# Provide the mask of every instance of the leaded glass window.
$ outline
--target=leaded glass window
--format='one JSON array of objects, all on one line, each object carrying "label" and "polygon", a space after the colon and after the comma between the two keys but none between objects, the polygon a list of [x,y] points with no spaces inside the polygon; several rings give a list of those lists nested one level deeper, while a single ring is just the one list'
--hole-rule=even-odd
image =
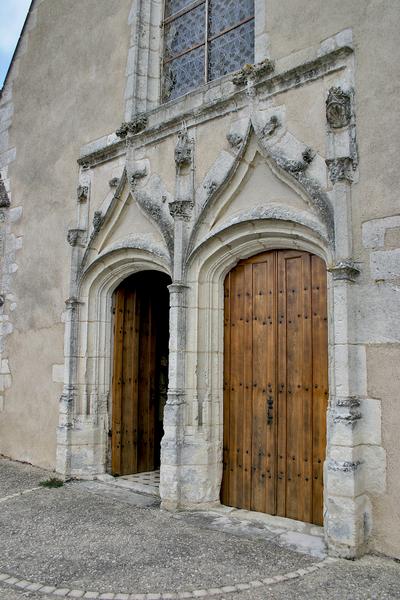
[{"label": "leaded glass window", "polygon": [[163,100],[167,101],[183,95],[205,83],[237,70],[245,64],[254,62],[254,0],[165,0],[164,32],[163,81]]}]

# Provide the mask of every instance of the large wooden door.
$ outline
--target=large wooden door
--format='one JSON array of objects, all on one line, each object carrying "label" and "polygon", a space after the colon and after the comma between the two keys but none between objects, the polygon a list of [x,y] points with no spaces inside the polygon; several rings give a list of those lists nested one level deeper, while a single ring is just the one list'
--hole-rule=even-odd
[{"label": "large wooden door", "polygon": [[160,466],[160,443],[162,435],[162,415],[166,398],[167,382],[169,322],[169,296],[167,286],[170,282],[168,277],[156,272],[144,272],[133,276],[123,282],[115,292],[114,313],[114,355],[111,445],[112,449],[112,474],[117,475],[125,475],[155,470]]},{"label": "large wooden door", "polygon": [[323,522],[323,466],[326,442],[326,412],[328,396],[328,365],[326,267],[320,258],[305,252],[289,251],[271,251],[240,262],[228,275],[225,282],[224,424],[222,502],[228,505],[319,524]]}]

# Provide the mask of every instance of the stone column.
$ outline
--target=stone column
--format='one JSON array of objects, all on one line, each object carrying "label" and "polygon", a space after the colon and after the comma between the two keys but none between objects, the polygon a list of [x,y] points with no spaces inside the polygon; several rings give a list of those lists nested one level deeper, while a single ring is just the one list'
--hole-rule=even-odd
[{"label": "stone column", "polygon": [[73,444],[72,435],[77,408],[78,397],[77,368],[79,308],[80,303],[77,298],[79,271],[87,238],[90,182],[90,176],[85,168],[82,168],[80,174],[80,184],[77,189],[77,227],[68,231],[67,240],[71,247],[71,256],[70,279],[69,285],[70,295],[66,302],[64,342],[64,384],[59,406],[59,423],[57,431],[57,444],[56,471],[66,477],[72,476],[72,448]]},{"label": "stone column", "polygon": [[364,347],[355,344],[352,333],[353,295],[352,287],[360,272],[353,258],[352,209],[352,185],[357,173],[357,158],[355,138],[355,118],[353,108],[353,91],[334,87],[329,90],[326,106],[328,130],[327,163],[330,179],[333,186],[333,198],[335,226],[335,262],[329,269],[332,275],[333,313],[330,318],[333,331],[330,359],[334,366],[331,370],[330,404],[328,414],[328,453],[325,468],[325,504],[327,511],[325,522],[325,531],[330,554],[347,558],[352,558],[363,553],[367,542],[370,517],[370,502],[364,491],[362,468],[361,449],[357,441],[357,424],[361,417],[360,398],[366,394]]},{"label": "stone column", "polygon": [[169,286],[170,296],[170,334],[169,357],[169,378],[168,397],[164,413],[164,435],[161,447],[161,473],[160,492],[163,508],[175,509],[180,505],[181,497],[180,469],[182,464],[182,451],[184,442],[185,424],[185,401],[186,325],[186,316],[187,306],[186,297],[187,287],[184,282],[184,263],[187,246],[194,203],[193,141],[189,138],[185,125],[178,134],[178,139],[175,151],[176,177],[175,198],[168,206],[174,222],[173,284]]}]

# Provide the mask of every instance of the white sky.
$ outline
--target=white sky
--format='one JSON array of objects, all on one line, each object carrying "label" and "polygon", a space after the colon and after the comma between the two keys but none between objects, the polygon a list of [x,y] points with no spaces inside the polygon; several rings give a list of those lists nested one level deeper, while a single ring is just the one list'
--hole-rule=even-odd
[{"label": "white sky", "polygon": [[1,87],[14,51],[16,45],[31,2],[31,0],[0,0],[0,87]]}]

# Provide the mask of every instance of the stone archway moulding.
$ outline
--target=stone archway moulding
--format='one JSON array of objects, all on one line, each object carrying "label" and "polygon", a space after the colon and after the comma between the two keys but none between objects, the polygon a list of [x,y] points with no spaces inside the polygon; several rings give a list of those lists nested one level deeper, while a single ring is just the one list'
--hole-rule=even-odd
[{"label": "stone archway moulding", "polygon": [[170,275],[169,258],[161,251],[157,254],[146,249],[126,246],[122,248],[115,248],[101,256],[89,266],[81,278],[77,290],[77,297],[68,299],[65,322],[65,380],[63,393],[60,402],[60,416],[57,437],[57,471],[68,477],[92,477],[105,471],[107,459],[109,419],[109,397],[111,385],[112,337],[112,298],[114,290],[127,277],[140,271],[149,270],[156,270]]}]

